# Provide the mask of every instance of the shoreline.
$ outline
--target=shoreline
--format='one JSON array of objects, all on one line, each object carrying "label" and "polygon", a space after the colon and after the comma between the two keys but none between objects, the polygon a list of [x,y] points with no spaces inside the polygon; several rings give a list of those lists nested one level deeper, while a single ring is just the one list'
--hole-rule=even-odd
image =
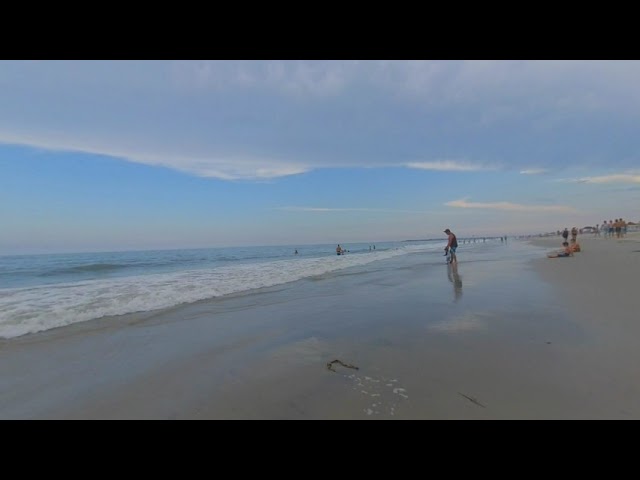
[{"label": "shoreline", "polygon": [[[593,277],[583,275],[611,257],[614,265],[628,264],[630,254],[640,259],[640,236],[617,249],[578,237],[584,251],[569,259],[546,259],[520,242],[492,247],[472,259],[460,248],[457,272],[442,262],[441,254],[411,254],[403,258],[383,260],[371,270],[355,268],[240,295],[180,306],[159,312],[126,315],[119,318],[74,325],[0,342],[0,375],[5,393],[0,397],[0,418],[69,419],[519,419],[640,418],[640,390],[635,383],[635,364],[640,357],[635,351],[635,316],[626,311],[612,317],[591,303],[607,295],[637,312],[638,302],[631,292],[635,267],[610,278],[600,272]],[[532,246],[557,248],[556,238],[531,240]],[[336,359],[358,370],[335,363],[333,372],[326,365]]]}]

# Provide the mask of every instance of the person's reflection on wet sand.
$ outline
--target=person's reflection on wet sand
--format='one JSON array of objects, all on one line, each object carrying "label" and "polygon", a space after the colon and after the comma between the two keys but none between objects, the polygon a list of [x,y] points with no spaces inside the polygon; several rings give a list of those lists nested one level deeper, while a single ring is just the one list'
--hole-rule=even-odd
[{"label": "person's reflection on wet sand", "polygon": [[461,298],[462,294],[462,281],[460,276],[458,272],[458,267],[456,262],[452,264],[447,265],[448,280],[453,284],[454,290],[454,301],[457,302]]}]

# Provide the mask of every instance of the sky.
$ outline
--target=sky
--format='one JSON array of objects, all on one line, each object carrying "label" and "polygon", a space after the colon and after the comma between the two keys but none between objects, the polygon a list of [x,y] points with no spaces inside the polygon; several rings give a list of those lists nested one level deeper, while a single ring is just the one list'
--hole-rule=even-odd
[{"label": "sky", "polygon": [[507,60],[323,61],[132,61],[44,61],[0,61],[0,255],[12,254],[328,243],[375,242],[446,237],[442,230],[450,227],[459,237],[531,234],[592,225],[617,217],[640,222],[640,61],[511,61]]}]

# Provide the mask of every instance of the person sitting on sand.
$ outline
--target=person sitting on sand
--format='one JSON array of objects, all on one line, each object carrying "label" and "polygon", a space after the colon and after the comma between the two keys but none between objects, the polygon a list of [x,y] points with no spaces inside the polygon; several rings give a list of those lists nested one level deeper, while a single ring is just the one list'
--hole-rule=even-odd
[{"label": "person sitting on sand", "polygon": [[570,247],[568,242],[563,242],[562,246],[563,245],[564,249],[561,251],[547,254],[548,259],[549,258],[553,258],[566,257],[573,256],[573,253]]},{"label": "person sitting on sand", "polygon": [[579,243],[574,239],[572,239],[570,244],[570,248],[572,252],[573,253],[582,251]]}]

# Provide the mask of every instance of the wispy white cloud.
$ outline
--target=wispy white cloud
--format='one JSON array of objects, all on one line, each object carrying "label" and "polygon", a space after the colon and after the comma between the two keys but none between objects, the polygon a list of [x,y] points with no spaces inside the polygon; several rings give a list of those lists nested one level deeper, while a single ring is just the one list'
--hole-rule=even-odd
[{"label": "wispy white cloud", "polygon": [[164,167],[206,178],[216,178],[224,180],[252,179],[262,180],[304,173],[311,169],[303,164],[273,159],[234,155],[223,156],[213,155],[208,158],[204,157],[155,152],[153,149],[146,151],[139,147],[124,147],[118,148],[117,143],[112,145],[102,141],[89,141],[78,138],[68,138],[64,136],[17,134],[0,131],[0,143],[29,146],[46,150],[90,153],[107,156],[147,165]]},{"label": "wispy white cloud", "polygon": [[548,173],[549,169],[538,168],[534,168],[532,169],[528,169],[522,170],[521,169],[520,174],[527,175],[536,175]]},{"label": "wispy white cloud", "polygon": [[291,206],[285,206],[283,207],[276,207],[275,210],[298,212],[365,212],[388,213],[426,213],[423,211],[406,210],[392,209],[383,209],[361,208],[339,208],[317,207]]},{"label": "wispy white cloud", "polygon": [[576,210],[572,207],[557,205],[526,205],[507,202],[492,202],[488,203],[474,202],[470,202],[465,199],[461,199],[445,203],[446,206],[461,208],[498,210],[520,212],[559,212],[566,213],[575,212]]},{"label": "wispy white cloud", "polygon": [[494,170],[494,168],[481,165],[473,164],[467,162],[454,160],[437,160],[439,161],[416,162],[411,162],[404,165],[409,168],[439,171],[460,171],[458,172],[469,171]]},{"label": "wispy white cloud", "polygon": [[570,179],[559,179],[560,182],[577,183],[602,184],[616,183],[631,184],[640,183],[640,175],[636,174],[613,174],[609,175],[586,177]]}]

